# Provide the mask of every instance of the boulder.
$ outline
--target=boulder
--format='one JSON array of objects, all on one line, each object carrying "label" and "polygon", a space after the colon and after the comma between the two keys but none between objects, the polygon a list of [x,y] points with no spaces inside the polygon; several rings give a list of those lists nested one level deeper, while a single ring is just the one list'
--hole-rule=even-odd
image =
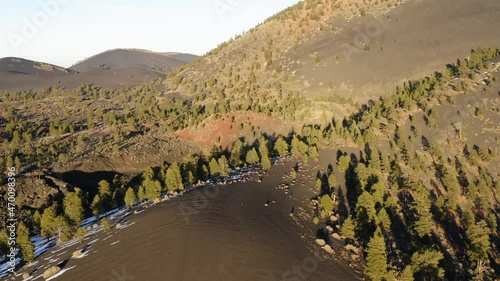
[{"label": "boulder", "polygon": [[326,245],[326,244],[325,240],[321,239],[316,239],[316,244],[322,247]]},{"label": "boulder", "polygon": [[342,240],[341,236],[337,233],[333,233],[331,236],[333,239],[341,241],[339,240]]},{"label": "boulder", "polygon": [[331,247],[330,245],[325,245],[323,248],[325,251],[326,252],[330,254],[333,254],[334,252],[334,251]]}]

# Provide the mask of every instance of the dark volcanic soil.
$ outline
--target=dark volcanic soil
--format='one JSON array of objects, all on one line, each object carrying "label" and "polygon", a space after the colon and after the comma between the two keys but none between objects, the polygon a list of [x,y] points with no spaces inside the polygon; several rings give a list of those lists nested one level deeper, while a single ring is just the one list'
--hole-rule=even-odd
[{"label": "dark volcanic soil", "polygon": [[[62,260],[69,258],[75,249],[80,248],[91,240],[100,239],[90,247],[88,256],[78,260],[70,259],[64,268],[72,268],[54,280],[86,281],[90,280],[205,281],[216,281],[247,280],[251,281],[296,280],[287,278],[298,277],[298,280],[332,281],[358,280],[355,273],[349,268],[329,258],[318,262],[316,270],[312,261],[318,260],[317,256],[326,257],[321,249],[313,245],[315,237],[311,227],[306,220],[304,225],[297,224],[289,214],[292,208],[296,208],[296,217],[302,216],[307,204],[306,198],[312,194],[308,187],[300,184],[292,187],[293,197],[275,188],[284,173],[288,172],[292,163],[274,166],[262,183],[253,182],[214,188],[210,187],[194,191],[171,201],[159,204],[140,213],[128,217],[129,227],[119,230],[112,230],[111,234],[101,233],[87,239],[82,246],[68,248],[66,253],[57,257]],[[39,258],[38,266],[47,264],[44,258],[50,255],[57,256],[51,250]],[[44,271],[41,269],[32,275],[38,277]],[[293,273],[294,268],[300,270],[298,274]],[[314,268],[310,274],[304,270]],[[264,206],[269,199],[269,207]],[[302,201],[302,207],[296,204]],[[289,270],[290,275],[283,275]],[[186,213],[195,212],[191,215]]]}]

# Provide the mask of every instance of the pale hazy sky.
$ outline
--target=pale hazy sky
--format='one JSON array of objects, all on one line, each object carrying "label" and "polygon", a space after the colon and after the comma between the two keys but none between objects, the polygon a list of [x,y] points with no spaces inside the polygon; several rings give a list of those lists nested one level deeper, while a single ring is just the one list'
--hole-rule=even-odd
[{"label": "pale hazy sky", "polygon": [[12,1],[0,0],[0,58],[12,56],[47,62],[67,67],[82,59],[109,49],[120,48],[138,48],[161,52],[184,52],[201,55],[214,48],[220,43],[251,28],[276,13],[298,2],[297,0],[162,0],[18,0]]}]

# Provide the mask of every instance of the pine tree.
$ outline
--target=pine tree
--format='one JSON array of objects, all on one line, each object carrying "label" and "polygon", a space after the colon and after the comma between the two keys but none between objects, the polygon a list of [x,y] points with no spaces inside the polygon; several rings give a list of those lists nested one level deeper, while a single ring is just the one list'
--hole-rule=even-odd
[{"label": "pine tree", "polygon": [[36,210],[33,216],[32,221],[33,227],[35,231],[36,232],[40,234],[41,230],[41,219],[42,217],[39,211],[40,210]]},{"label": "pine tree", "polygon": [[387,258],[385,240],[379,227],[378,226],[373,236],[370,240],[367,246],[366,253],[366,263],[365,274],[370,277],[371,280],[388,280],[390,274],[387,269]]},{"label": "pine tree", "polygon": [[23,255],[23,260],[29,263],[33,261],[35,257],[34,248],[34,246],[29,237],[30,232],[26,225],[25,226],[24,222],[20,222],[17,228],[16,232],[17,238],[17,242],[21,249],[22,257]]},{"label": "pine tree", "polygon": [[316,146],[310,146],[308,150],[308,156],[312,159],[316,161],[319,159],[319,154],[317,150]]},{"label": "pine tree", "polygon": [[391,222],[390,217],[389,217],[385,208],[382,208],[379,212],[377,217],[379,222],[385,231],[386,230],[390,230],[391,228]]},{"label": "pine tree", "polygon": [[237,140],[233,145],[231,152],[230,159],[230,163],[235,167],[240,165],[241,163],[241,158],[242,154],[243,144],[240,140]]},{"label": "pine tree", "polygon": [[[162,190],[161,184],[158,180],[147,179],[143,181],[141,185],[145,191],[147,200],[154,200],[160,197],[161,193],[161,188]],[[167,178],[168,176],[168,171],[167,173]],[[180,172],[179,175],[180,177]]]},{"label": "pine tree", "polygon": [[99,194],[96,194],[94,198],[91,205],[92,212],[94,216],[97,216],[103,213],[104,212],[103,203]]},{"label": "pine tree", "polygon": [[84,211],[82,199],[84,193],[79,189],[75,189],[75,192],[71,192],[67,193],[65,198],[63,202],[65,215],[67,216],[70,221],[72,225],[78,226],[84,217]]},{"label": "pine tree", "polygon": [[346,239],[355,240],[355,227],[353,223],[352,218],[349,216],[344,222],[342,225],[341,232],[342,234]]},{"label": "pine tree", "polygon": [[137,197],[140,202],[145,202],[143,201],[147,200],[147,197],[145,189],[143,186],[140,186],[138,190]]},{"label": "pine tree", "polygon": [[370,154],[369,161],[370,166],[377,170],[379,170],[381,166],[380,155],[378,148],[373,148],[375,149],[372,149]]},{"label": "pine tree", "polygon": [[344,155],[340,157],[338,161],[338,168],[337,166],[338,171],[342,172],[346,172],[349,167],[350,161],[350,157],[348,155]]},{"label": "pine tree", "polygon": [[126,192],[124,200],[126,205],[130,208],[132,208],[134,205],[137,199],[136,193],[135,192],[133,188],[129,187]]},{"label": "pine tree", "polygon": [[326,194],[321,197],[321,206],[323,210],[323,215],[325,216],[329,215],[329,213],[333,211],[334,206],[333,205],[333,201],[331,197],[327,194]]},{"label": "pine tree", "polygon": [[147,167],[144,171],[142,175],[142,180],[146,180],[147,179],[151,180],[153,179],[155,175],[154,171],[151,167]]},{"label": "pine tree", "polygon": [[259,140],[259,153],[261,161],[262,168],[266,170],[271,168],[271,163],[269,155],[268,142],[264,137],[261,137]]},{"label": "pine tree", "polygon": [[182,166],[182,173],[184,178],[186,182],[190,184],[194,184],[197,180],[198,174],[198,159],[193,157],[194,156],[184,157],[184,163]]},{"label": "pine tree", "polygon": [[184,190],[184,186],[182,181],[182,177],[180,171],[179,165],[175,162],[168,168],[166,175],[166,179],[167,189],[171,192]]},{"label": "pine tree", "polygon": [[46,238],[53,234],[55,230],[54,221],[56,217],[56,207],[53,205],[45,209],[41,217],[40,223],[41,229],[41,235]]},{"label": "pine tree", "polygon": [[246,162],[249,164],[253,165],[258,163],[259,161],[259,157],[255,148],[253,148],[247,152],[246,157]]},{"label": "pine tree", "polygon": [[412,269],[411,265],[407,265],[409,266],[406,266],[401,275],[400,280],[401,281],[414,281],[413,273],[413,269]]},{"label": "pine tree", "polygon": [[471,246],[468,252],[469,258],[470,256],[471,261],[475,262],[488,261],[488,252],[490,248],[490,242],[489,233],[490,229],[488,228],[487,224],[483,219],[468,228],[466,233],[469,240]]},{"label": "pine tree", "polygon": [[337,184],[337,180],[334,174],[332,173],[331,173],[328,178],[328,183],[330,188],[332,188],[336,187],[338,183]]},{"label": "pine tree", "polygon": [[101,226],[104,231],[105,233],[106,231],[106,233],[110,231],[111,227],[110,228],[109,221],[106,219],[108,218],[103,218],[101,221]]},{"label": "pine tree", "polygon": [[375,218],[376,216],[375,202],[373,197],[369,192],[365,191],[358,197],[358,202],[356,206],[356,213],[358,213],[362,210],[364,209],[365,210],[367,215],[370,220]]},{"label": "pine tree", "polygon": [[287,142],[281,137],[279,137],[276,142],[274,146],[274,149],[278,154],[281,157],[287,156],[289,148]]},{"label": "pine tree", "polygon": [[315,182],[316,191],[317,189],[318,191],[321,190],[322,184],[322,182],[320,178],[317,178]]},{"label": "pine tree", "polygon": [[71,234],[71,229],[68,223],[68,222],[64,216],[58,216],[54,219],[53,224],[55,232],[57,232],[58,236],[58,238],[61,242],[65,242],[66,241],[70,238]]},{"label": "pine tree", "polygon": [[115,189],[113,193],[112,202],[113,208],[119,208],[124,206],[125,205],[124,201],[125,191],[126,193],[125,187],[122,186]]},{"label": "pine tree", "polygon": [[110,197],[111,197],[112,193],[111,192],[111,187],[108,181],[104,180],[102,180],[98,183],[98,187],[99,193],[101,196],[106,195]]},{"label": "pine tree", "polygon": [[100,203],[101,213],[102,213],[111,209],[112,205],[112,193],[111,186],[109,182],[105,180],[101,180],[98,184],[98,188]]},{"label": "pine tree", "polygon": [[209,163],[209,167],[210,173],[212,176],[219,175],[220,173],[220,168],[218,162],[215,158],[212,158]]},{"label": "pine tree", "polygon": [[271,160],[270,159],[268,155],[262,155],[261,158],[261,164],[263,169],[266,170],[270,169],[272,166]]},{"label": "pine tree", "polygon": [[75,231],[75,236],[76,236],[80,244],[81,243],[82,243],[85,237],[88,233],[88,231],[86,229],[82,228],[78,228],[76,232]]},{"label": "pine tree", "polygon": [[418,236],[422,238],[426,236],[430,236],[432,233],[432,222],[431,203],[429,195],[429,190],[421,185],[419,182],[415,186],[415,204],[413,207],[417,215],[417,218],[413,226],[414,230],[417,232]]},{"label": "pine tree", "polygon": [[228,176],[231,169],[225,156],[223,155],[218,159],[218,163],[220,174],[221,176],[226,177]]},{"label": "pine tree", "polygon": [[423,279],[415,278],[418,280],[423,280],[424,278],[427,280],[441,279],[444,275],[444,270],[439,267],[439,263],[444,257],[440,251],[431,249],[426,249],[422,251],[417,252],[412,255],[411,261],[411,265],[415,275]]}]

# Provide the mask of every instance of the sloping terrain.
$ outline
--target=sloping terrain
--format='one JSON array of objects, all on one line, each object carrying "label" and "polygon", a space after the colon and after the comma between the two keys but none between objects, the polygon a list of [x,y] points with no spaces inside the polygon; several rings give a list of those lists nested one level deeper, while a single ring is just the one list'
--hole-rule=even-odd
[{"label": "sloping terrain", "polygon": [[20,74],[27,75],[34,75],[44,77],[55,77],[64,76],[75,73],[75,71],[58,66],[41,62],[23,59],[21,58],[8,57],[6,58],[0,58],[0,73]]},{"label": "sloping terrain", "polygon": [[[79,225],[67,218],[74,216],[68,197],[81,206],[76,215],[102,214],[116,207],[134,207],[134,202],[159,202],[165,193],[172,195],[191,187],[218,182],[224,187],[234,170],[254,172],[257,187],[242,176],[240,187],[213,200],[214,205],[200,211],[193,225],[182,225],[181,202],[153,210],[149,217],[139,216],[152,237],[141,242],[153,255],[140,254],[141,262],[125,261],[138,277],[145,269],[149,278],[224,278],[228,276],[245,280],[270,280],[255,273],[255,264],[279,278],[288,265],[306,257],[304,248],[296,247],[300,236],[323,246],[321,251],[342,259],[372,280],[494,280],[500,271],[499,233],[500,187],[499,180],[499,137],[500,49],[476,47],[500,46],[500,5],[498,1],[441,0],[375,1],[307,0],[273,17],[254,29],[171,73],[167,78],[143,82],[161,72],[149,65],[119,68],[120,54],[109,65],[94,63],[94,69],[59,79],[61,85],[38,90],[3,93],[0,107],[0,169],[15,166],[20,175],[23,218],[50,206],[56,211],[43,221],[25,219],[33,232],[52,235],[67,231],[67,240],[75,235]],[[138,249],[144,233],[131,228],[123,232],[123,243],[138,243],[111,251],[92,249],[97,258],[89,263],[96,268],[116,253],[122,261],[126,251]],[[326,281],[343,271],[321,267],[311,276]],[[85,278],[87,269],[83,263],[71,261],[66,269],[78,264],[68,278]],[[223,259],[237,272],[220,272],[218,267]],[[298,230],[290,220],[311,226],[308,231]],[[272,160],[293,159],[284,166],[271,165]],[[121,78],[136,79],[139,86],[131,88]],[[92,81],[97,78],[114,87],[109,90]],[[67,89],[64,85],[75,85],[82,76],[87,84]],[[96,277],[108,275],[107,268],[91,273]],[[179,265],[180,269],[171,269],[156,260]],[[274,257],[286,256],[274,263],[280,272],[272,271]],[[180,200],[189,200],[200,193],[192,193]],[[166,216],[177,232],[162,220]],[[48,223],[57,216],[58,226]],[[29,195],[30,190],[40,193],[39,197]],[[75,186],[83,189],[65,194]],[[8,188],[4,180],[2,196]]]},{"label": "sloping terrain", "polygon": [[98,54],[75,65],[68,69],[45,63],[32,61],[19,58],[6,58],[0,59],[0,90],[19,91],[52,87],[59,87],[71,89],[76,88],[83,84],[91,84],[107,88],[121,89],[140,85],[152,80],[166,77],[166,72],[192,61],[197,56],[181,53],[166,53],[162,54],[141,50],[135,50],[117,49]]},{"label": "sloping terrain", "polygon": [[161,54],[175,59],[186,63],[189,63],[196,59],[198,56],[192,54],[173,52],[166,52],[162,53],[159,54]]},{"label": "sloping terrain", "polygon": [[[458,57],[463,57],[473,48],[500,45],[500,2],[494,0],[478,1],[463,0],[424,1],[405,1],[399,4],[395,1],[326,1],[316,0],[301,3],[280,13],[254,29],[221,46],[181,71],[176,77],[172,77],[167,84],[171,92],[192,95],[206,95],[215,99],[221,99],[219,92],[225,93],[225,99],[244,101],[249,98],[255,100],[264,95],[265,101],[259,100],[260,105],[284,94],[297,92],[315,102],[313,107],[307,105],[299,108],[294,115],[300,119],[317,122],[322,114],[344,116],[353,112],[354,108],[349,106],[391,93],[405,80],[419,77],[437,70]],[[325,110],[324,102],[334,111]]]},{"label": "sloping terrain", "polygon": [[165,70],[176,68],[190,61],[190,55],[186,54],[170,53],[162,54],[149,51],[132,49],[114,49],[95,55],[76,64],[70,67],[72,69],[79,72],[83,72],[92,71],[97,69],[106,70],[115,70],[133,67],[141,67],[150,70],[161,72]]}]

